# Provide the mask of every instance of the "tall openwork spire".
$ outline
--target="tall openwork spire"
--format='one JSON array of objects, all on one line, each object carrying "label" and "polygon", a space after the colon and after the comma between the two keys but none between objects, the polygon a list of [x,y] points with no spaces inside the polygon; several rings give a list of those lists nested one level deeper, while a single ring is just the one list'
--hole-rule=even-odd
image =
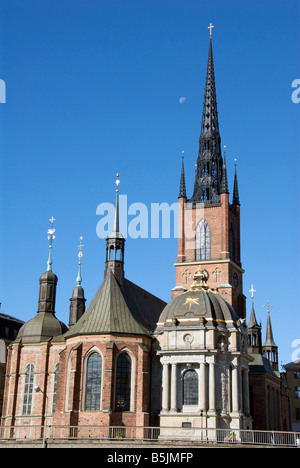
[{"label": "tall openwork spire", "polygon": [[213,203],[219,202],[219,197],[221,188],[223,165],[221,150],[221,141],[219,129],[215,82],[211,32],[213,25],[210,23],[210,39],[206,80],[202,117],[201,132],[199,140],[199,149],[193,196],[190,201],[193,202]]}]

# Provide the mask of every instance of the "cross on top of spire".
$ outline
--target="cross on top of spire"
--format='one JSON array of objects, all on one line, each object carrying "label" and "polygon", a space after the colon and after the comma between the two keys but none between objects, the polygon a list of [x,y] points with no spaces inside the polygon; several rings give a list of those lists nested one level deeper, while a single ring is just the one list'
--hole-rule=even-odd
[{"label": "cross on top of spire", "polygon": [[267,300],[267,304],[265,305],[263,305],[263,307],[267,307],[268,315],[270,312],[270,307],[274,307],[274,305],[271,305],[269,302],[269,300]]},{"label": "cross on top of spire", "polygon": [[254,296],[254,292],[256,292],[256,289],[255,291],[252,283],[251,287],[252,288],[248,291],[251,292],[251,297],[253,300]]},{"label": "cross on top of spire", "polygon": [[208,28],[209,30],[210,28],[210,39],[212,36],[212,28],[214,28],[214,27],[211,22]]}]

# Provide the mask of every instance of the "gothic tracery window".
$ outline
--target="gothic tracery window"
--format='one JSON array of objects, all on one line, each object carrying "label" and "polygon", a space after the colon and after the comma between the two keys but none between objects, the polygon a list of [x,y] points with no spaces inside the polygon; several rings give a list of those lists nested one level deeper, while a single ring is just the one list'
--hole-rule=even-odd
[{"label": "gothic tracery window", "polygon": [[209,226],[206,220],[202,218],[199,223],[196,230],[196,260],[205,260],[210,259],[210,231]]},{"label": "gothic tracery window", "polygon": [[101,400],[102,369],[102,358],[98,352],[93,352],[89,357],[87,362],[86,377],[86,383],[85,406],[86,411],[93,411],[100,410]]},{"label": "gothic tracery window", "polygon": [[129,411],[131,402],[130,400],[131,392],[131,360],[129,356],[126,352],[122,352],[117,358],[116,367],[116,380],[115,403],[115,409],[119,411]]}]

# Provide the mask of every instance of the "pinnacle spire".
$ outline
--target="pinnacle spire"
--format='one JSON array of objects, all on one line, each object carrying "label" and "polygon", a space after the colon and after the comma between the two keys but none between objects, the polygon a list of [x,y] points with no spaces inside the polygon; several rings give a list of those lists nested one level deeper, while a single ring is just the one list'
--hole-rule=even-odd
[{"label": "pinnacle spire", "polygon": [[223,166],[221,183],[220,188],[220,193],[229,193],[228,186],[227,174],[226,161],[226,156],[224,152]]},{"label": "pinnacle spire", "polygon": [[254,308],[254,304],[252,301],[252,306],[250,319],[248,325],[248,329],[250,329],[260,327],[257,321],[255,312]]},{"label": "pinnacle spire", "polygon": [[186,187],[185,180],[184,163],[184,157],[183,155],[184,151],[182,151],[182,166],[181,175],[180,184],[179,197],[177,198],[186,198]]},{"label": "pinnacle spire", "polygon": [[236,163],[235,165],[235,169],[234,184],[233,195],[232,204],[235,205],[240,205],[239,195],[238,182],[237,178],[237,174]]},{"label": "pinnacle spire", "polygon": [[272,328],[270,314],[270,310],[268,310],[267,326],[266,335],[266,339],[264,345],[264,347],[276,347],[276,345],[274,341]]}]

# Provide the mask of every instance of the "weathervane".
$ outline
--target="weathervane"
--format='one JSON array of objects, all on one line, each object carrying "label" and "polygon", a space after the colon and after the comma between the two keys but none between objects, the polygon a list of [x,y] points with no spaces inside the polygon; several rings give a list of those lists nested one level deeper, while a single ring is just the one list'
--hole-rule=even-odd
[{"label": "weathervane", "polygon": [[211,22],[208,28],[209,30],[210,28],[210,39],[212,36],[212,28],[214,28],[214,27]]},{"label": "weathervane", "polygon": [[82,250],[84,246],[82,242],[83,238],[81,235],[80,239],[80,243],[77,247],[79,248],[78,259],[79,257],[79,263],[78,261],[79,266],[78,271],[78,275],[76,281],[77,281],[77,285],[80,286],[82,281],[81,272],[81,260],[83,255]]},{"label": "weathervane", "polygon": [[55,220],[52,215],[52,217],[49,221],[51,222],[51,228],[47,231],[49,243],[49,256],[47,264],[47,271],[52,271],[52,258],[51,254],[52,248],[52,243],[55,238],[54,234],[55,230],[53,227],[53,224]]},{"label": "weathervane", "polygon": [[116,192],[118,192],[118,190],[119,192],[118,187],[120,183],[119,177],[119,173],[117,173],[116,176],[117,176],[116,185],[117,187]]}]

